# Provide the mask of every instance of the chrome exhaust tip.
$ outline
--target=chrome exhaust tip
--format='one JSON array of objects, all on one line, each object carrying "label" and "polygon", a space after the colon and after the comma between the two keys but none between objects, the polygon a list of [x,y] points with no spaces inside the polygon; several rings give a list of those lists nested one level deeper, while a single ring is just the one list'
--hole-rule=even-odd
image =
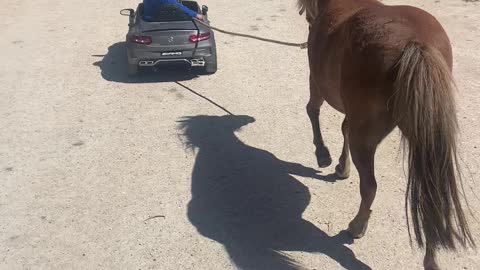
[{"label": "chrome exhaust tip", "polygon": [[190,63],[192,67],[198,66],[202,67],[205,66],[205,60],[203,59],[191,59]]},{"label": "chrome exhaust tip", "polygon": [[140,61],[139,64],[139,66],[154,66],[155,62],[154,64],[154,61]]}]

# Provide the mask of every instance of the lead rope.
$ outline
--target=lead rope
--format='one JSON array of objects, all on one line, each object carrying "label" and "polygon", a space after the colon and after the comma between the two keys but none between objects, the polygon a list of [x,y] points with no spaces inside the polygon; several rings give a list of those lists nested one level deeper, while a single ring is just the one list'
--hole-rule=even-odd
[{"label": "lead rope", "polygon": [[194,22],[195,21],[210,29],[226,34],[236,36],[242,37],[259,40],[261,41],[273,43],[283,45],[285,46],[298,47],[301,49],[303,49],[307,48],[308,44],[307,42],[301,43],[296,43],[286,42],[255,36],[252,35],[233,32],[223,30],[212,26],[196,18],[194,18]]}]

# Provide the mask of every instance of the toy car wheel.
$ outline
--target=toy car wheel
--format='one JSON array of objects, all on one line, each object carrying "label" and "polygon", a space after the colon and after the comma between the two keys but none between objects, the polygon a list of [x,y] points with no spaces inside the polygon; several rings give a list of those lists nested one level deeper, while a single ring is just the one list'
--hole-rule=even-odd
[{"label": "toy car wheel", "polygon": [[215,52],[211,57],[211,58],[206,61],[204,69],[205,73],[210,74],[214,74],[217,70],[217,56]]}]

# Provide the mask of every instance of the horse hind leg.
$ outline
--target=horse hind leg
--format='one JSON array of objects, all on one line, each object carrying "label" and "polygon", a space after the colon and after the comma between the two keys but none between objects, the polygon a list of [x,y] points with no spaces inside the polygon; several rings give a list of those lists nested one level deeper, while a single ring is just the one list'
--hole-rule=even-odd
[{"label": "horse hind leg", "polygon": [[332,163],[332,160],[328,149],[325,145],[323,139],[320,127],[320,119],[319,121],[320,113],[320,106],[324,103],[324,99],[318,89],[310,77],[310,98],[306,108],[312,126],[313,136],[313,144],[315,145],[316,149],[315,153],[317,161],[318,166],[322,168],[327,167]]},{"label": "horse hind leg", "polygon": [[436,256],[436,249],[431,246],[433,245],[429,244],[429,240],[427,238],[426,251],[423,263],[424,265],[424,269],[427,270],[440,270],[440,268],[437,263]]},{"label": "horse hind leg", "polygon": [[335,170],[337,177],[341,179],[345,179],[349,177],[350,175],[350,157],[349,140],[348,125],[348,121],[346,117],[345,118],[342,124],[342,131],[344,138],[344,142],[343,146],[342,153],[339,159],[339,163],[336,167]]},{"label": "horse hind leg", "polygon": [[374,168],[373,164],[376,145],[365,145],[360,142],[353,142],[351,146],[352,159],[359,173],[360,183],[361,203],[357,214],[353,220],[349,223],[348,230],[354,238],[362,238],[366,232],[371,213],[371,206],[376,196],[377,184],[374,173]]},{"label": "horse hind leg", "polygon": [[[360,183],[361,203],[356,217],[350,222],[348,230],[354,238],[362,238],[366,232],[368,226],[368,222],[371,214],[371,207],[376,196],[377,184],[374,172],[374,157],[378,145],[388,134],[393,129],[393,125],[389,126],[383,125],[378,123],[386,123],[382,119],[378,119],[374,117],[369,117],[370,119],[366,120],[358,119],[354,120],[349,117],[349,137],[352,159],[358,171],[360,179]],[[354,125],[354,123],[363,123],[360,125]]]}]

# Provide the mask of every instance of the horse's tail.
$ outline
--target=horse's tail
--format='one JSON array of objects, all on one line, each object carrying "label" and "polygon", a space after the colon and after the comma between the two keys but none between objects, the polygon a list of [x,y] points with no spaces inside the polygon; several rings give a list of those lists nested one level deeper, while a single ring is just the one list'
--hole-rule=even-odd
[{"label": "horse's tail", "polygon": [[[455,249],[455,238],[464,246],[475,246],[459,197],[459,187],[456,180],[461,184],[460,174],[457,173],[458,165],[456,142],[458,125],[456,115],[454,92],[455,88],[451,70],[441,53],[437,49],[411,42],[406,47],[395,69],[396,73],[393,102],[393,114],[403,135],[402,139],[404,146],[408,145],[408,180],[405,206],[408,219],[408,211],[410,207],[413,228],[418,245],[423,248],[425,241],[433,248],[440,247],[448,249]],[[410,222],[407,221],[409,228],[410,234]]]}]

